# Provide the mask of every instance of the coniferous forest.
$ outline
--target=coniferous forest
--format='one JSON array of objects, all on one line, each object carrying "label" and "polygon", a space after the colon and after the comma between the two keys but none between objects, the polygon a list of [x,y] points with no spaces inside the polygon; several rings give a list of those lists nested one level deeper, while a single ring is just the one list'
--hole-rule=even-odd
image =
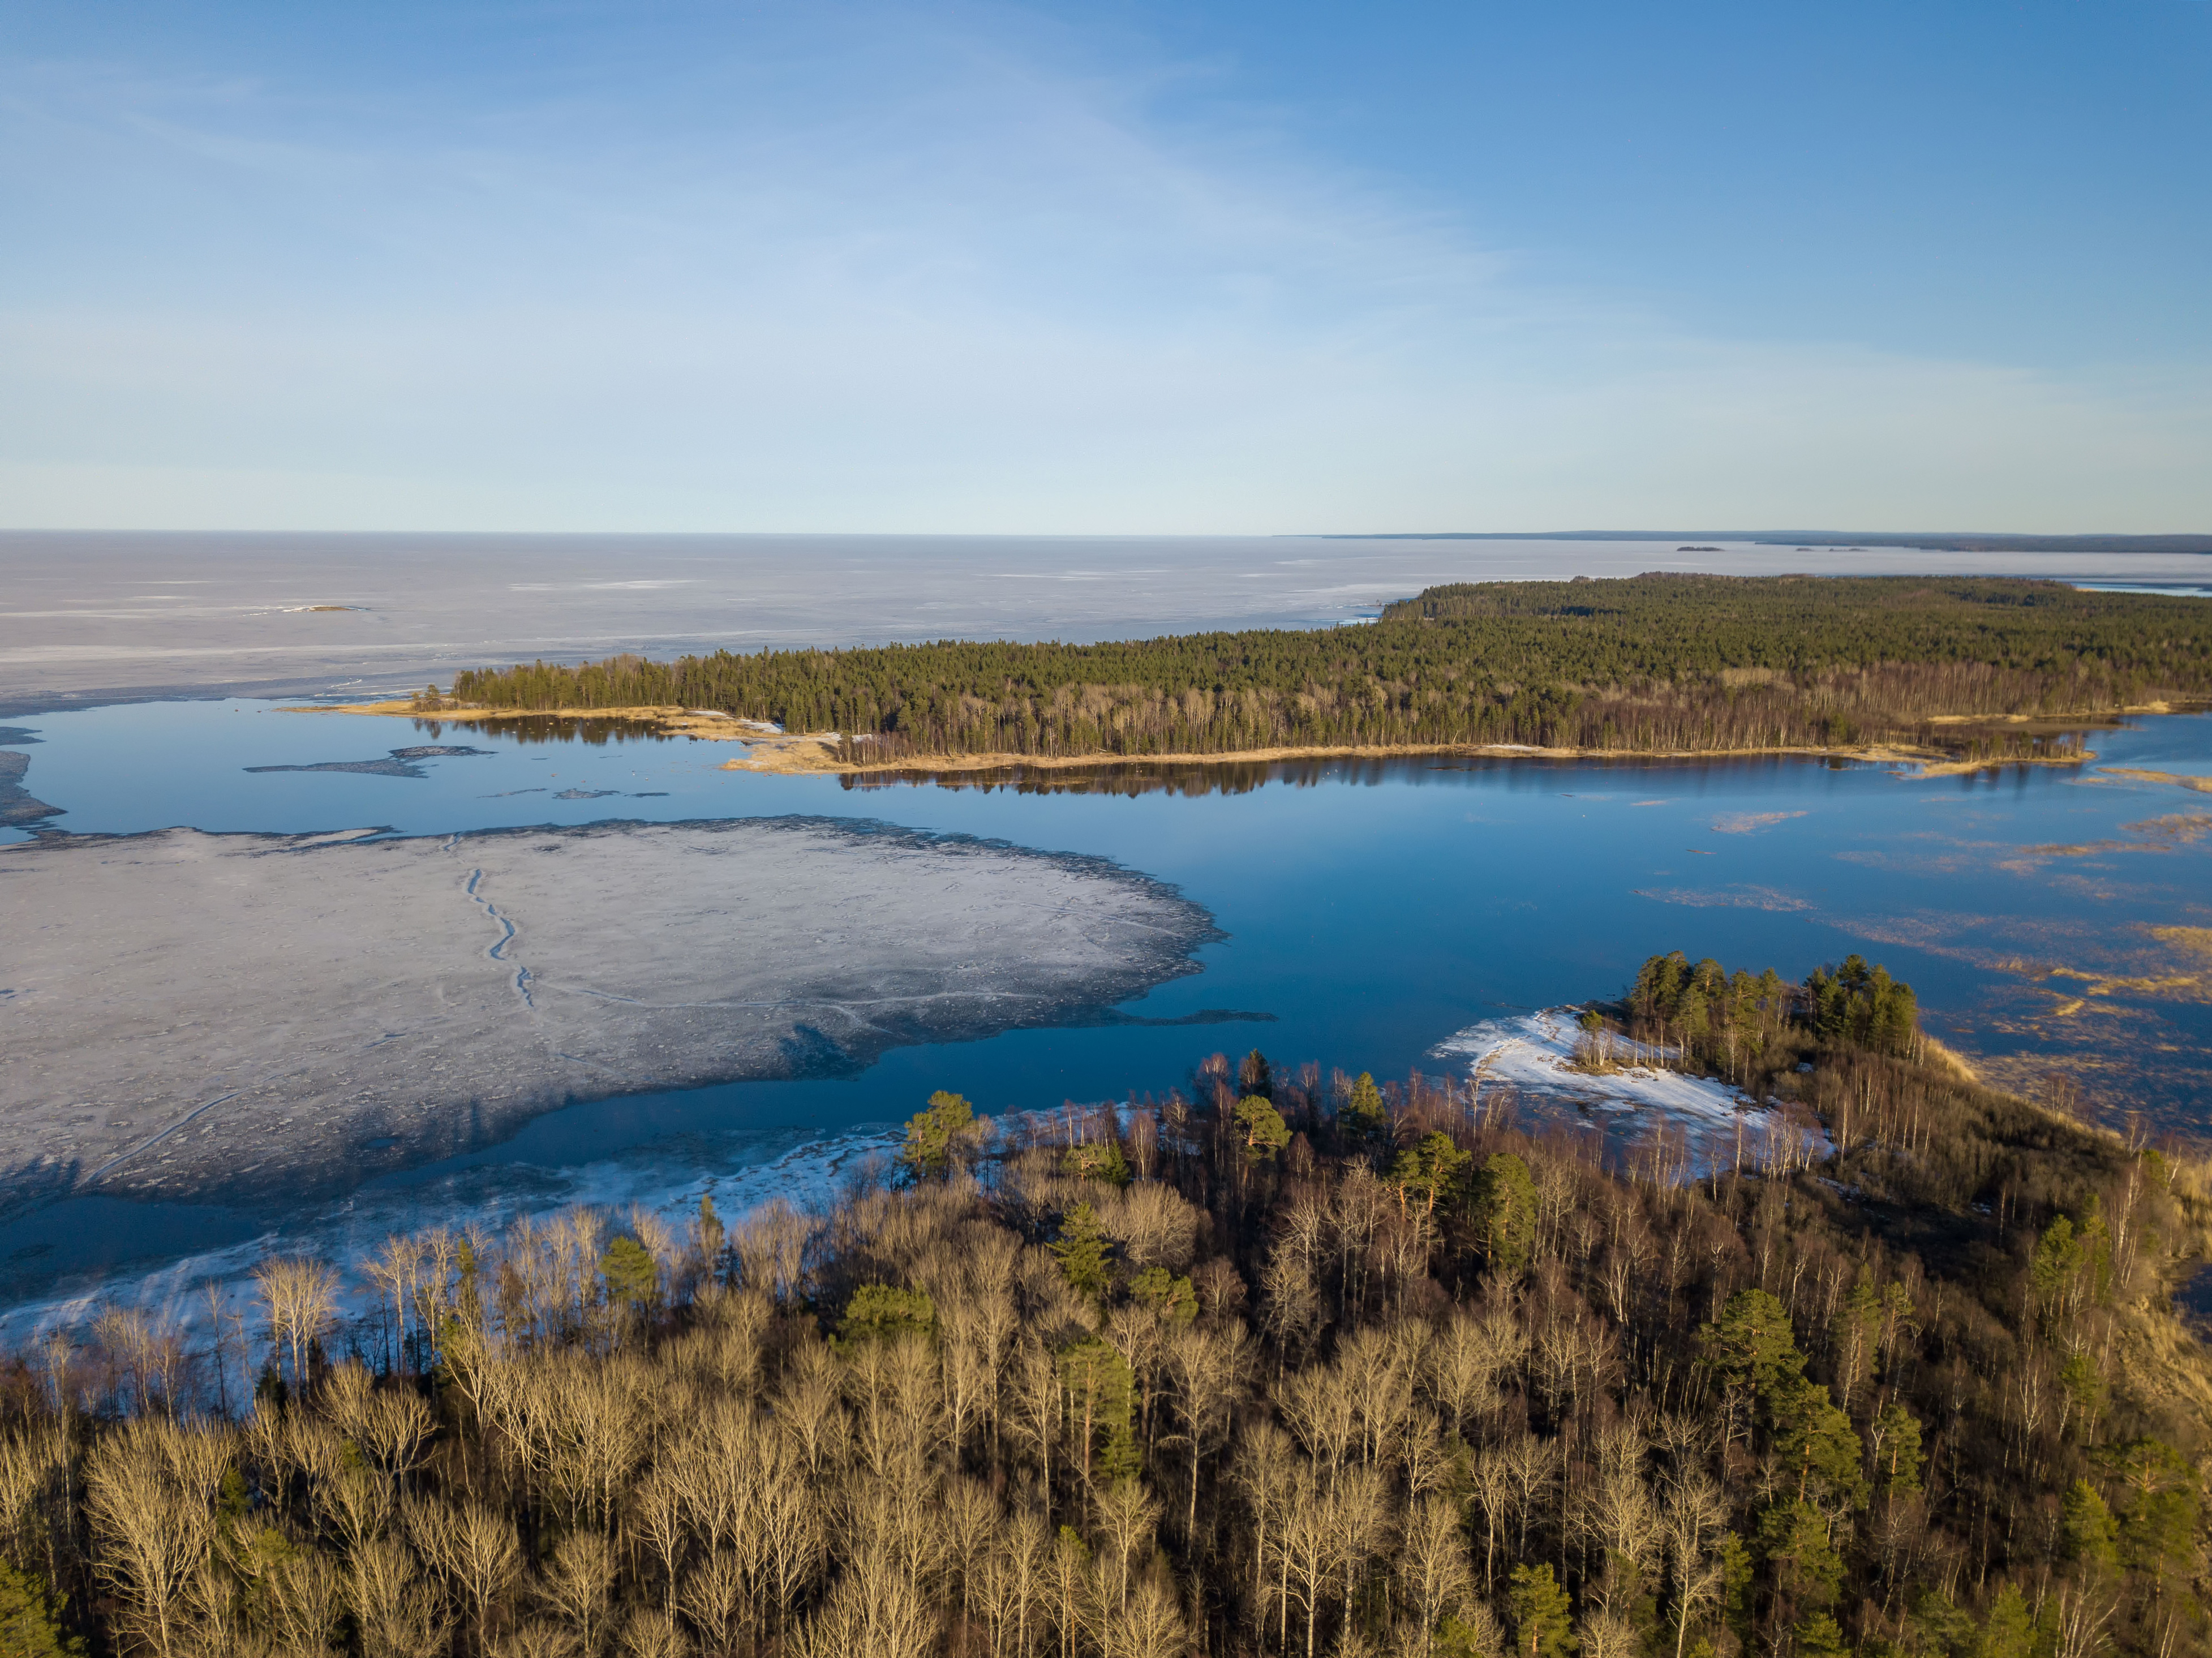
[{"label": "coniferous forest", "polygon": [[1188,635],[1090,646],[962,642],[690,657],[666,664],[626,656],[582,667],[533,665],[457,675],[451,701],[493,711],[685,707],[841,735],[848,762],[876,765],[933,755],[1133,757],[1307,748],[1526,745],[1621,751],[1719,751],[1909,743],[1978,756],[2028,752],[2038,738],[1996,722],[2090,717],[2123,708],[2212,694],[2212,618],[2200,601],[2136,593],[2087,592],[2044,581],[1918,578],[1756,578],[1656,574],[1634,579],[1450,585],[1386,607],[1374,626]]},{"label": "coniferous forest", "polygon": [[1497,1089],[1214,1057],[1170,1097],[990,1121],[940,1093],[909,1124],[902,1155],[815,1210],[779,1202],[726,1224],[706,1206],[686,1227],[575,1210],[492,1236],[449,1228],[391,1240],[351,1303],[327,1263],[269,1260],[252,1318],[178,1328],[129,1309],[16,1357],[0,1391],[0,1651],[254,1655],[1144,1658],[1194,1653],[1578,1658],[2172,1658],[2204,1649],[2203,1474],[2212,1386],[2166,1294],[2209,1214],[2202,1168],[2181,1155],[1980,1089],[1917,1035],[1909,989],[1856,959],[1796,983],[1668,956],[1649,962],[1620,1002],[1587,1011],[1592,1064],[1638,1040],[1772,1098],[1833,1157],[1761,1150],[1699,1169],[1657,1133],[1620,1157]]}]

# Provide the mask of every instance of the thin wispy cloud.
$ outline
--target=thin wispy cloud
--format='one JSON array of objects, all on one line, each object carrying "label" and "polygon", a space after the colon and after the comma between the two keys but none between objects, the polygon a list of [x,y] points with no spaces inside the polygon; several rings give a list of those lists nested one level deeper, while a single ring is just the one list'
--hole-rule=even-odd
[{"label": "thin wispy cloud", "polygon": [[2211,422],[2202,387],[1792,341],[1716,340],[1680,327],[1632,295],[1544,285],[1449,201],[1300,144],[1278,115],[1206,103],[1207,69],[1107,47],[1013,11],[832,9],[733,23],[699,37],[550,24],[543,66],[478,76],[295,63],[218,74],[200,64],[58,57],[0,64],[0,189],[25,204],[40,251],[0,277],[0,487],[18,524],[1103,531],[1402,529],[1702,520],[2021,522],[2024,515],[2154,528],[2193,507]]}]

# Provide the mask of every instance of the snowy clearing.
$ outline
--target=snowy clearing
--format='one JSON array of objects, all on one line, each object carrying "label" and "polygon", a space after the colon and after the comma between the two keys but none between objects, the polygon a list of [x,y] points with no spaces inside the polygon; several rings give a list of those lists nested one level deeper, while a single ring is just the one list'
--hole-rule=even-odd
[{"label": "snowy clearing", "polygon": [[1600,1072],[1576,1069],[1582,1035],[1576,1023],[1580,1009],[1559,1007],[1469,1026],[1430,1050],[1434,1057],[1449,1060],[1477,1082],[1485,1101],[1504,1105],[1492,1090],[1510,1090],[1524,1126],[1534,1131],[1553,1123],[1589,1126],[1606,1135],[1608,1154],[1621,1156],[1663,1135],[1677,1147],[1677,1177],[1694,1177],[1740,1162],[1750,1168],[1780,1162],[1794,1167],[1826,1159],[1833,1148],[1817,1124],[1772,1102],[1757,1102],[1725,1082],[1663,1068],[1675,1051],[1610,1037],[1613,1071]]}]

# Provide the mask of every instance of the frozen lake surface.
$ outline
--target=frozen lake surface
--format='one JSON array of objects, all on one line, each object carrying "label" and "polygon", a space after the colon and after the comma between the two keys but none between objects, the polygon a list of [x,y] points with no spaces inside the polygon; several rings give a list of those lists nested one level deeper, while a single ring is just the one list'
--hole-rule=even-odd
[{"label": "frozen lake surface", "polygon": [[613,823],[432,835],[210,834],[185,828],[122,836],[53,835],[0,848],[0,908],[9,944],[0,1109],[8,1142],[0,1203],[76,1192],[192,1203],[290,1200],[350,1190],[366,1176],[499,1142],[546,1110],[580,1096],[859,1072],[893,1045],[963,1041],[1093,1017],[1184,972],[1212,930],[1203,911],[1159,884],[1106,862],[837,819],[771,817],[676,823]]},{"label": "frozen lake surface", "polygon": [[380,692],[449,681],[453,671],[521,660],[577,661],[629,651],[655,654],[951,638],[1089,641],[1244,627],[1313,627],[1358,622],[1432,583],[1695,569],[1723,574],[1999,574],[2131,584],[2203,584],[2207,561],[2189,556],[1982,553],[1702,543],[1691,553],[1675,541],[1447,540],[1281,537],[1147,537],[149,534],[0,531],[0,716],[151,694]]}]

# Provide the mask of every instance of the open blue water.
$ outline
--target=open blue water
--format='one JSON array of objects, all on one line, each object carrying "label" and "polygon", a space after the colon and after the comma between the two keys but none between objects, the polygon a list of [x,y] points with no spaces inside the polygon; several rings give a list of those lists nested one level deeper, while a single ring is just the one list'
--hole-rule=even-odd
[{"label": "open blue water", "polygon": [[[182,824],[207,830],[307,831],[379,826],[408,835],[507,825],[795,814],[849,816],[1107,857],[1177,885],[1211,911],[1227,937],[1200,952],[1201,969],[1125,1010],[1152,1017],[1231,1008],[1273,1016],[1267,1023],[1018,1031],[975,1043],[898,1049],[854,1079],[732,1085],[574,1102],[498,1146],[365,1187],[337,1209],[289,1217],[82,1196],[0,1224],[0,1300],[21,1300],[286,1234],[335,1248],[386,1227],[568,1200],[686,1202],[701,1189],[803,1191],[944,1087],[993,1112],[1167,1090],[1216,1048],[1402,1077],[1454,1032],[1504,1012],[1616,993],[1646,955],[1668,948],[1795,976],[1856,950],[1915,984],[1930,1029],[2018,1088],[2060,1068],[2106,1108],[2141,1105],[2161,1125],[2194,1131],[2212,1121],[2212,999],[2201,986],[2212,959],[2185,929],[2212,926],[2212,797],[2112,771],[2212,772],[2212,719],[2174,715],[2089,735],[2094,763],[1929,779],[1799,758],[1680,762],[1501,760],[1320,762],[1176,779],[1147,793],[1125,773],[1091,789],[876,786],[722,771],[734,745],[635,738],[595,744],[236,702],[124,706],[28,718],[27,790],[63,810],[54,830],[121,835]],[[489,753],[417,761],[422,777],[247,768],[380,760],[397,749],[443,743]]]}]

